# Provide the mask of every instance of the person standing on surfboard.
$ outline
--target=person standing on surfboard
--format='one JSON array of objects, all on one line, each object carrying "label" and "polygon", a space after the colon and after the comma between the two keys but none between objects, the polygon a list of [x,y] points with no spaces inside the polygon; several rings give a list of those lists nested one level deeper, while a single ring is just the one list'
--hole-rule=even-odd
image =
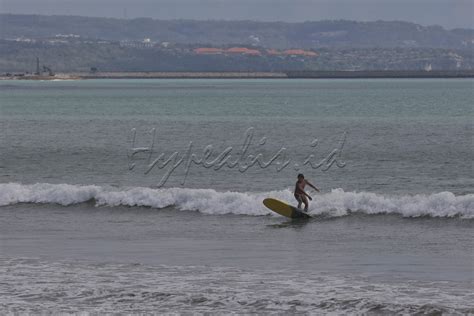
[{"label": "person standing on surfboard", "polygon": [[304,175],[300,173],[297,177],[298,179],[295,186],[294,196],[298,202],[298,208],[301,209],[301,205],[303,202],[305,206],[304,211],[307,212],[309,204],[308,199],[312,200],[311,196],[307,194],[304,190],[306,184],[308,185],[318,192],[320,192],[321,191],[308,181],[308,180],[304,179]]}]

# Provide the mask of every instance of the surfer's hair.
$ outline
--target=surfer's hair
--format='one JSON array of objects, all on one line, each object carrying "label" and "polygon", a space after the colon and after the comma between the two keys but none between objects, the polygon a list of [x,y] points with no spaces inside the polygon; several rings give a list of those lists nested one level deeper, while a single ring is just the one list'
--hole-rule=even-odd
[{"label": "surfer's hair", "polygon": [[301,172],[300,175],[299,173],[297,177],[299,178],[301,178],[299,177],[304,178],[304,176]]}]

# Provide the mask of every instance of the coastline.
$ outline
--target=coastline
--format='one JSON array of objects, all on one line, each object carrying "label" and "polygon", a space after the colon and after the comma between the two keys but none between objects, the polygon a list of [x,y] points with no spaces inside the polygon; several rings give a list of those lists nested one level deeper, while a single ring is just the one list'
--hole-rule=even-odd
[{"label": "coastline", "polygon": [[459,71],[299,71],[277,72],[96,72],[98,73],[82,72],[58,73],[53,76],[22,74],[4,75],[0,76],[0,80],[75,80],[98,79],[282,79],[286,78],[291,79],[365,79],[378,78],[382,79],[391,78],[474,78],[474,70],[461,70]]}]

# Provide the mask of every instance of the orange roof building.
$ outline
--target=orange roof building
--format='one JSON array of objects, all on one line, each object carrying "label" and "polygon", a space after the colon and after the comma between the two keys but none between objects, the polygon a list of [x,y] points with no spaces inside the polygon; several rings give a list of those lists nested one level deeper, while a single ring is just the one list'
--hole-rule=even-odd
[{"label": "orange roof building", "polygon": [[240,54],[257,55],[261,55],[261,53],[259,50],[244,48],[246,47],[233,47],[228,49],[224,52],[231,53]]},{"label": "orange roof building", "polygon": [[224,52],[224,50],[223,49],[215,48],[197,48],[193,51],[197,54],[220,54]]},{"label": "orange roof building", "polygon": [[282,53],[286,55],[290,55],[303,56],[314,57],[318,56],[318,54],[312,51],[307,51],[299,49],[289,49],[291,50],[286,50]]}]

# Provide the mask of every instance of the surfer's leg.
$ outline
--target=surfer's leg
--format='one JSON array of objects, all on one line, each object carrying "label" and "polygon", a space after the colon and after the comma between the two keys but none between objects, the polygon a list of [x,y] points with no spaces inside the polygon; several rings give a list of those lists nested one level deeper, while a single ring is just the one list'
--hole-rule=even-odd
[{"label": "surfer's leg", "polygon": [[303,202],[305,206],[304,211],[307,212],[308,210],[309,203],[307,198],[306,196],[302,196]]},{"label": "surfer's leg", "polygon": [[294,195],[296,199],[298,202],[297,208],[301,208],[302,201],[301,196],[301,195],[296,194]]}]

